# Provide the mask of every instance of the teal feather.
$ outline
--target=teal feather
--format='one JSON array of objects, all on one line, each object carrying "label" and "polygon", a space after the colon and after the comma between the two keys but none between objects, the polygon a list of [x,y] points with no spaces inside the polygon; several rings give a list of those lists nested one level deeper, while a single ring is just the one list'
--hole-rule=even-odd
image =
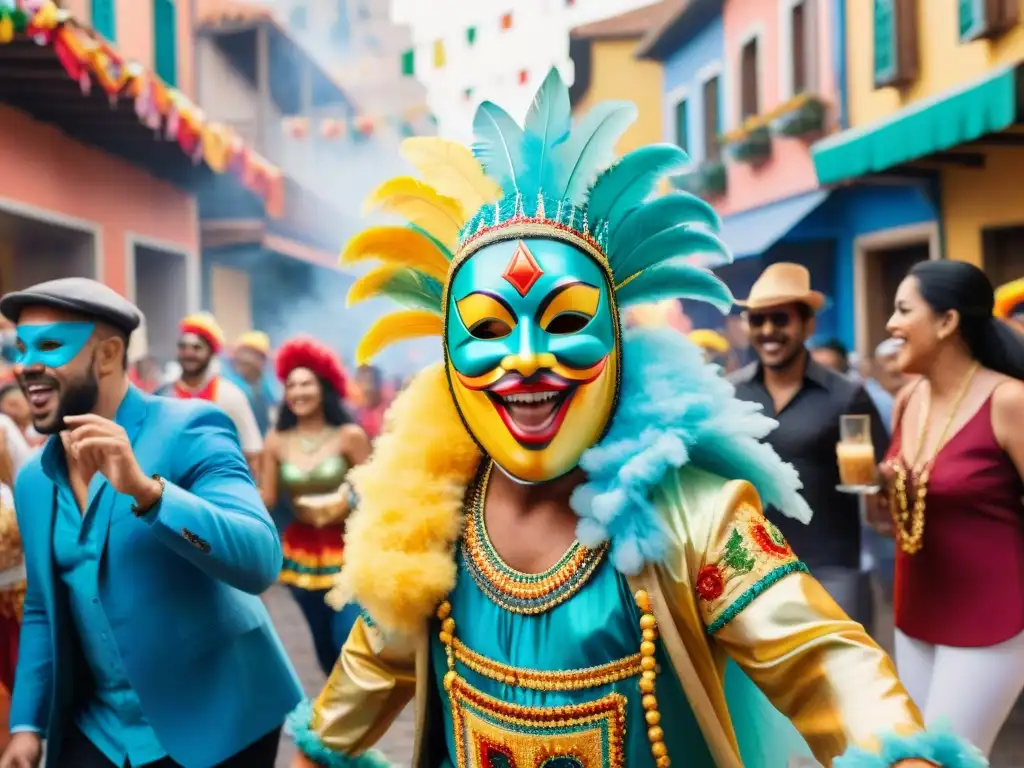
[{"label": "teal feather", "polygon": [[568,139],[557,147],[554,154],[557,165],[555,195],[581,207],[585,204],[589,190],[599,174],[615,159],[615,146],[623,134],[637,118],[637,107],[631,102],[615,101],[600,104],[594,107],[570,135]]},{"label": "teal feather", "polygon": [[443,255],[448,261],[451,261],[454,255],[450,249],[440,241],[424,229],[413,224],[407,224],[408,227],[427,238]]},{"label": "teal feather", "polygon": [[645,202],[656,191],[659,181],[666,176],[676,173],[688,163],[688,155],[680,147],[668,144],[659,144],[644,147],[627,154],[608,170],[599,176],[590,192],[588,204],[588,216],[592,222],[606,221],[611,229],[616,229],[630,211]]},{"label": "teal feather", "polygon": [[620,308],[638,304],[657,302],[666,299],[689,299],[707,302],[726,315],[733,306],[734,299],[727,285],[719,278],[708,270],[678,260],[664,263],[644,271],[616,292],[616,300]]},{"label": "teal feather", "polygon": [[506,111],[491,102],[482,102],[474,116],[473,129],[476,142],[473,147],[473,154],[484,168],[485,172],[499,184],[507,192],[518,192],[519,177],[524,171],[524,131]]},{"label": "teal feather", "polygon": [[618,226],[612,227],[609,248],[610,260],[616,274],[621,274],[617,262],[639,243],[665,228],[679,224],[698,224],[716,232],[720,227],[720,220],[713,208],[701,199],[684,192],[675,192],[630,209]]},{"label": "teal feather", "polygon": [[571,106],[568,89],[562,81],[557,68],[552,68],[539,89],[526,116],[524,127],[523,162],[525,173],[519,180],[519,190],[525,199],[531,201],[541,192],[552,188],[554,184],[553,172],[555,167],[551,157],[553,150],[569,137],[572,126]]},{"label": "teal feather", "polygon": [[440,314],[442,310],[442,299],[443,291],[441,283],[435,279],[412,269],[400,269],[379,290],[380,295],[385,296],[408,308],[425,310]]},{"label": "teal feather", "polygon": [[678,223],[651,234],[639,242],[627,253],[612,262],[613,271],[616,281],[620,282],[637,273],[657,266],[669,260],[695,256],[716,256],[720,258],[729,258],[729,253],[723,242],[713,233],[705,229],[695,227],[688,223]]}]

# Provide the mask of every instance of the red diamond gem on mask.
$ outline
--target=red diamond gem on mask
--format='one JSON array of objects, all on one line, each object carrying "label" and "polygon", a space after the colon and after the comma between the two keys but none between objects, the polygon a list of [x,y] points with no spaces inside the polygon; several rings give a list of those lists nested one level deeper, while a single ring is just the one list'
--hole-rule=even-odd
[{"label": "red diamond gem on mask", "polygon": [[514,287],[521,296],[525,296],[536,283],[544,273],[532,254],[524,243],[520,242],[508,264],[502,277]]}]

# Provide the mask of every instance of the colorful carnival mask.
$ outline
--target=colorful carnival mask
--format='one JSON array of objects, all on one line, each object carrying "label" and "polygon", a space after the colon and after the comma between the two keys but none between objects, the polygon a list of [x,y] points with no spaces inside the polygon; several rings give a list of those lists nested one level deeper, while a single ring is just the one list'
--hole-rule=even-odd
[{"label": "colorful carnival mask", "polygon": [[63,367],[72,361],[86,345],[96,327],[94,322],[57,322],[42,324],[26,324],[17,326],[17,350],[15,362],[27,368],[37,365],[52,369]]},{"label": "colorful carnival mask", "polygon": [[580,454],[600,437],[611,416],[616,395],[619,366],[618,329],[612,291],[605,273],[591,258],[570,245],[549,239],[508,240],[481,250],[463,263],[449,286],[445,342],[450,382],[455,401],[471,433],[500,467],[518,479],[537,482],[559,476],[576,467]]},{"label": "colorful carnival mask", "polygon": [[430,335],[443,335],[448,375],[453,397],[465,424],[485,453],[510,476],[523,482],[546,482],[571,471],[607,428],[612,418],[622,364],[618,308],[670,298],[697,298],[727,310],[733,301],[727,287],[707,270],[685,262],[687,257],[700,256],[704,263],[726,263],[730,256],[715,234],[720,221],[707,203],[681,191],[651,199],[661,180],[686,165],[687,155],[677,146],[659,145],[633,151],[613,166],[615,144],[637,115],[634,105],[623,102],[600,104],[574,129],[567,89],[554,69],[542,85],[522,127],[493,103],[481,104],[474,123],[477,142],[472,150],[438,138],[413,138],[403,142],[403,154],[424,178],[401,177],[384,183],[372,194],[367,206],[406,217],[409,226],[374,227],[353,238],[343,255],[343,263],[377,259],[385,263],[359,279],[349,293],[349,304],[383,294],[410,308],[381,318],[364,337],[356,354],[361,364],[395,341]]}]

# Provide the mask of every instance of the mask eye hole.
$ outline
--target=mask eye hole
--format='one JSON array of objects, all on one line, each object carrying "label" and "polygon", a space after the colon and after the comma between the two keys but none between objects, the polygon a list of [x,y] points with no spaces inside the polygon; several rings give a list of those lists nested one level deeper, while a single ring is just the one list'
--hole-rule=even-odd
[{"label": "mask eye hole", "polygon": [[583,330],[589,322],[591,317],[580,313],[567,311],[559,314],[552,319],[546,328],[547,332],[556,335],[564,335],[577,333]]},{"label": "mask eye hole", "polygon": [[43,352],[51,352],[55,351],[63,346],[61,342],[50,340],[44,340],[38,344],[38,349]]},{"label": "mask eye hole", "polygon": [[495,318],[486,318],[477,322],[469,329],[469,333],[475,338],[483,340],[492,340],[504,338],[512,332],[512,328],[508,323],[503,320]]}]

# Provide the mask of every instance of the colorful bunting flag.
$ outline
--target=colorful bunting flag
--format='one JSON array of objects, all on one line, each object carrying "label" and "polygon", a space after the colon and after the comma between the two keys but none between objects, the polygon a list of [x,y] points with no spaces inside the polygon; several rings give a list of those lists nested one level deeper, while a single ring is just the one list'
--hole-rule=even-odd
[{"label": "colorful bunting flag", "polygon": [[500,25],[501,30],[508,30],[512,28],[513,22],[513,17],[511,11],[502,15]]},{"label": "colorful bunting flag", "polygon": [[446,58],[444,44],[443,40],[438,40],[434,42],[433,51],[433,59],[434,67],[439,69],[444,67],[446,62]]},{"label": "colorful bunting flag", "polygon": [[402,54],[401,67],[402,74],[405,76],[413,76],[415,73],[415,49],[408,49]]},{"label": "colorful bunting flag", "polygon": [[471,46],[475,44],[477,33],[477,29],[474,25],[466,29],[466,40],[468,45]]}]

